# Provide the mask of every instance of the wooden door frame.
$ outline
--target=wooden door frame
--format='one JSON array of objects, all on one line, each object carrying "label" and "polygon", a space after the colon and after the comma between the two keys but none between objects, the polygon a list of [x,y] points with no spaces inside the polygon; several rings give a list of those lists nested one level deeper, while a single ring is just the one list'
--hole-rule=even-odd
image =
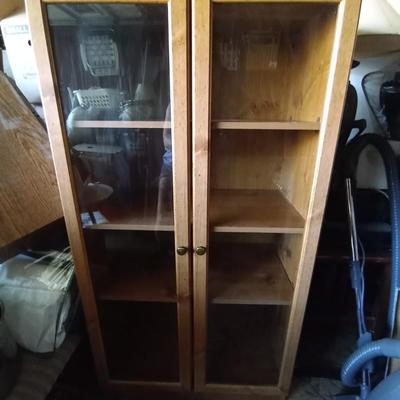
[{"label": "wooden door frame", "polygon": [[208,255],[208,235],[209,171],[209,155],[211,123],[211,39],[212,35],[211,0],[193,0],[192,5],[192,99],[193,118],[192,127],[193,157],[192,164],[193,188],[192,192],[193,212],[193,248],[201,246],[206,248],[205,255],[193,255],[193,309],[194,325],[193,329],[194,337],[194,387],[196,391],[204,391],[206,380],[207,321],[208,295],[207,285]]},{"label": "wooden door frame", "polygon": [[208,248],[208,239],[209,229],[208,224],[210,144],[211,120],[211,99],[212,65],[211,52],[212,30],[212,3],[315,3],[338,4],[338,13],[332,55],[317,156],[314,172],[313,184],[304,233],[298,275],[290,314],[278,384],[274,386],[251,386],[206,384],[207,321],[208,295],[207,291],[208,259],[207,253],[201,256],[193,255],[193,271],[194,287],[193,292],[194,314],[194,386],[197,391],[215,391],[268,394],[278,396],[288,392],[290,386],[314,263],[333,161],[347,87],[360,7],[360,0],[192,0],[192,27],[193,58],[192,63],[193,85],[192,92],[193,126],[193,247],[202,246]]},{"label": "wooden door frame", "polygon": [[[117,385],[121,386],[158,387],[162,389],[176,389],[190,390],[192,386],[192,351],[191,258],[189,252],[183,256],[176,256],[177,314],[179,345],[179,369],[180,383],[158,382],[131,382],[110,380],[100,327],[96,302],[80,217],[79,209],[69,154],[69,148],[58,88],[54,58],[52,50],[46,8],[46,4],[69,3],[80,2],[76,0],[26,0],[26,5],[37,67],[45,116],[60,193],[61,200],[71,248],[75,264],[75,269],[97,374],[100,385],[104,388]],[[171,116],[173,159],[173,189],[174,205],[175,245],[190,248],[189,199],[189,144],[188,47],[187,0],[85,0],[81,3],[167,4],[168,8]]]}]

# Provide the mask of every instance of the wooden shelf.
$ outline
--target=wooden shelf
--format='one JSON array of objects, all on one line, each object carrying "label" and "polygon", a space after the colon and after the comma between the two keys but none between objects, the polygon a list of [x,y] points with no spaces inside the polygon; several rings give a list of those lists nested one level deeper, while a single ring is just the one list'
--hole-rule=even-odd
[{"label": "wooden shelf", "polygon": [[210,211],[210,222],[212,231],[217,232],[248,233],[302,233],[304,228],[304,220],[302,217],[279,190],[247,190],[236,189],[232,190],[215,190],[211,191]]},{"label": "wooden shelf", "polygon": [[155,211],[148,211],[145,216],[142,210],[130,210],[130,211],[116,215],[111,215],[104,213],[105,217],[108,222],[96,224],[87,225],[83,228],[87,229],[108,230],[124,230],[147,231],[167,231],[174,232],[174,227],[173,214],[172,212],[167,215],[164,215],[162,219],[157,219],[157,215]]},{"label": "wooden shelf", "polygon": [[93,274],[95,285],[95,292],[99,300],[130,301],[157,302],[167,303],[176,302],[176,289],[175,270],[173,266],[173,261],[165,262],[161,262],[156,265],[150,265],[141,260],[141,265],[111,266],[113,267],[97,266],[93,266]]},{"label": "wooden shelf", "polygon": [[216,243],[211,248],[209,274],[209,290],[210,302],[218,304],[243,304],[274,305],[290,305],[293,297],[293,288],[282,265],[273,247],[262,244],[244,244],[238,243],[226,244]]},{"label": "wooden shelf", "polygon": [[109,120],[105,121],[101,120],[78,120],[73,122],[73,128],[103,128],[126,129],[158,129],[171,128],[171,121],[129,121]]},{"label": "wooden shelf", "polygon": [[[304,219],[281,193],[277,190],[243,190],[239,189],[227,190],[211,190],[210,213],[210,223],[212,232],[255,233],[303,233]],[[130,210],[123,213],[113,214],[103,213],[108,222],[86,225],[84,229],[112,230],[159,231],[174,232],[174,226],[173,213],[165,214],[162,219],[158,219],[155,211],[147,211],[145,216],[142,210]]]},{"label": "wooden shelf", "polygon": [[292,130],[319,131],[320,127],[320,122],[308,121],[257,121],[221,120],[217,120],[212,122],[212,127],[216,129],[223,130]]}]

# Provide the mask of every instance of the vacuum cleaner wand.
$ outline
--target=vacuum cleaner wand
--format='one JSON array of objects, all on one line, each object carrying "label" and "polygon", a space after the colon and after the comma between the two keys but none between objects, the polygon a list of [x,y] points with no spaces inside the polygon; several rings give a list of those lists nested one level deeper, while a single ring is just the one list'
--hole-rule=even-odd
[{"label": "vacuum cleaner wand", "polygon": [[346,185],[347,205],[349,224],[351,244],[352,256],[352,260],[358,262],[359,260],[358,242],[357,237],[356,223],[355,219],[354,202],[352,194],[352,190],[351,179],[347,177],[346,181]]},{"label": "vacuum cleaner wand", "polygon": [[[362,245],[358,237],[356,225],[356,220],[354,208],[354,202],[352,192],[351,178],[346,178],[346,184],[347,206],[352,255],[351,268],[351,282],[355,295],[357,313],[358,331],[359,329],[358,348],[372,341],[372,337],[371,333],[367,331],[364,312],[364,276],[363,272],[364,256],[362,262],[360,262],[359,251],[359,244]],[[360,400],[366,399],[370,391],[370,374],[372,373],[373,367],[372,362],[368,362],[362,369],[361,373],[360,394]]]}]

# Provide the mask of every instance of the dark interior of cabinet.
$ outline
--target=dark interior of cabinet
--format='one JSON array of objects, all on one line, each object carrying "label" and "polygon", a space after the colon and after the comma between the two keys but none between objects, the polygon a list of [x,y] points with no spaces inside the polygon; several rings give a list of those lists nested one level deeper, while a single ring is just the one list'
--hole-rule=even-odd
[{"label": "dark interior of cabinet", "polygon": [[280,363],[282,355],[288,308],[280,306],[228,305],[209,305],[208,322],[207,383],[257,385],[270,385],[277,384],[279,375]]},{"label": "dark interior of cabinet", "polygon": [[85,236],[95,292],[98,299],[104,300],[129,301],[170,302],[176,302],[176,288],[174,246],[173,232],[142,232],[99,230],[85,230]]},{"label": "dark interior of cabinet", "polygon": [[109,371],[111,379],[120,380],[179,382],[178,357],[177,309],[175,304],[132,302],[117,302],[101,301],[98,305],[101,326]]}]

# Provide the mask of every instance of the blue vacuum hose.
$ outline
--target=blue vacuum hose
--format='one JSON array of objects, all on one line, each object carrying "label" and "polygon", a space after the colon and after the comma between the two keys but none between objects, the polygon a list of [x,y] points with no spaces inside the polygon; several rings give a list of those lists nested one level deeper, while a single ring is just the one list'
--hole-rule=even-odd
[{"label": "blue vacuum hose", "polygon": [[391,339],[384,339],[372,342],[365,345],[356,350],[345,363],[342,368],[341,375],[341,380],[346,386],[353,387],[359,386],[359,382],[357,378],[360,371],[366,363],[378,357],[400,357],[400,344],[399,340]]},{"label": "blue vacuum hose", "polygon": [[389,297],[387,321],[387,334],[390,338],[393,337],[396,315],[399,287],[400,289],[400,193],[400,185],[398,167],[396,157],[391,147],[385,138],[379,135],[373,134],[365,134],[356,138],[346,146],[345,155],[345,167],[348,174],[349,170],[355,182],[356,169],[360,152],[368,145],[374,146],[380,154],[383,160],[385,168],[390,202],[392,249],[391,278],[390,297]]}]

